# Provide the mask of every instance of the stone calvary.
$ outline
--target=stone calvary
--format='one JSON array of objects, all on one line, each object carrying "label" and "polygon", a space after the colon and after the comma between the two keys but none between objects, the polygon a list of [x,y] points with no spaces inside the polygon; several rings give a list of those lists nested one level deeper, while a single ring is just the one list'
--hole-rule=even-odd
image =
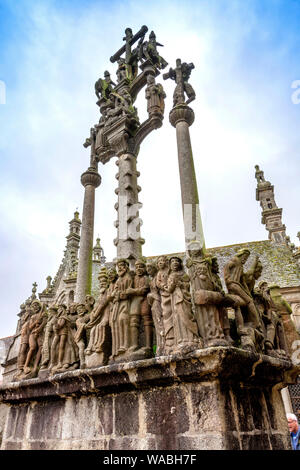
[{"label": "stone calvary", "polygon": [[[117,66],[115,79],[108,70],[94,83],[100,115],[99,122],[92,127],[83,146],[90,149],[90,164],[81,177],[84,193],[80,246],[77,238],[78,212],[73,220],[72,243],[73,254],[69,260],[69,274],[76,286],[74,298],[61,300],[59,296],[50,303],[45,300],[51,289],[51,277],[43,301],[34,295],[21,307],[16,369],[10,381],[0,388],[0,400],[10,406],[2,448],[193,449],[214,449],[289,448],[289,437],[285,427],[282,401],[279,390],[295,380],[299,370],[291,361],[291,351],[284,324],[283,304],[271,295],[273,287],[262,278],[264,267],[258,255],[245,248],[236,251],[224,265],[222,282],[218,260],[205,247],[189,128],[196,118],[189,105],[197,96],[189,81],[194,65],[177,59],[176,66],[163,74],[163,80],[175,80],[173,106],[169,114],[170,123],[176,129],[185,247],[183,255],[162,255],[155,258],[145,258],[142,253],[141,226],[137,160],[142,142],[150,132],[162,126],[166,93],[157,78],[168,65],[158,48],[162,47],[153,31],[145,38],[149,28],[143,26],[135,35],[130,28],[125,29],[124,44],[109,60]],[[117,213],[116,257],[110,264],[99,256],[102,260],[98,278],[98,296],[92,296],[91,288],[95,201],[95,190],[101,183],[98,166],[109,162],[114,156],[118,170],[115,208]],[[142,88],[145,92],[148,118],[141,124],[135,102]],[[68,433],[62,422],[74,419],[77,407],[81,407],[81,428]],[[18,438],[12,424],[16,416],[23,422],[24,433]],[[44,419],[36,415],[35,400],[43,407]],[[45,432],[40,420],[49,418],[49,431]],[[88,407],[98,412],[89,419]],[[71,399],[74,412],[67,416]],[[128,413],[128,425],[122,422]]]}]

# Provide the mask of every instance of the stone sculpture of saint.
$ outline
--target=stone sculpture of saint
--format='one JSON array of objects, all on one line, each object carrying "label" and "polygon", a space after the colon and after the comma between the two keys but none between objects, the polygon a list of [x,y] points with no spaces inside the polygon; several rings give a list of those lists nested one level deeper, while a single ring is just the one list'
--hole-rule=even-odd
[{"label": "stone sculpture of saint", "polygon": [[39,300],[35,299],[31,304],[32,315],[30,317],[28,326],[29,332],[29,348],[24,366],[24,378],[33,377],[37,375],[39,363],[41,358],[42,351],[43,337],[43,331],[47,321],[47,317],[45,311],[45,306]]},{"label": "stone sculpture of saint", "polygon": [[148,262],[146,266],[147,272],[150,278],[150,291],[147,296],[148,303],[151,307],[152,317],[154,323],[156,339],[156,355],[159,356],[163,355],[165,352],[164,343],[165,345],[165,338],[163,320],[161,304],[161,298],[159,290],[156,284],[157,274],[157,267],[155,263]]},{"label": "stone sculpture of saint", "polygon": [[264,348],[267,355],[278,357],[287,357],[289,352],[284,329],[280,315],[277,313],[275,305],[269,293],[269,287],[266,281],[261,281],[258,285],[258,289],[255,291],[254,296],[255,302],[261,315],[265,329],[265,335]]},{"label": "stone sculpture of saint", "polygon": [[197,324],[192,311],[189,276],[183,271],[182,260],[178,257],[172,257],[170,260],[170,272],[167,283],[167,290],[170,294],[171,298],[171,304],[173,321],[175,346],[172,352],[187,352],[196,349],[200,347],[200,342]]},{"label": "stone sculpture of saint", "polygon": [[129,328],[130,322],[130,298],[126,292],[128,289],[133,287],[133,279],[129,271],[129,262],[125,259],[119,259],[117,262],[117,268],[118,278],[115,284],[113,295],[114,296],[111,322],[115,325],[115,333],[112,337],[112,350],[111,361],[114,358],[127,352],[130,342],[130,332]]},{"label": "stone sculpture of saint", "polygon": [[226,341],[231,346],[234,342],[230,335],[230,325],[228,315],[227,307],[233,307],[235,303],[231,301],[225,293],[223,289],[222,283],[219,274],[219,267],[217,257],[213,256],[211,260],[210,272],[212,280],[214,286],[214,290],[221,293],[223,297],[221,302],[219,305],[219,313],[220,321]]},{"label": "stone sculpture of saint", "polygon": [[169,261],[166,256],[160,256],[157,260],[157,265],[158,271],[156,277],[156,286],[161,299],[162,321],[163,325],[164,337],[164,354],[170,354],[175,344],[173,318],[172,312],[171,295],[169,291],[167,286],[169,273],[170,272]]},{"label": "stone sculpture of saint", "polygon": [[[228,293],[234,295],[240,307],[246,307],[246,312],[243,316],[243,323],[248,326],[248,325],[254,328],[261,329],[261,324],[258,313],[244,276],[243,266],[251,253],[248,249],[242,249],[225,265],[224,272],[224,278],[228,291]],[[243,327],[243,325],[238,325],[238,327]]]},{"label": "stone sculpture of saint", "polygon": [[139,338],[140,322],[142,318],[143,320],[145,337],[145,346],[143,349],[146,354],[151,354],[152,350],[153,324],[151,316],[151,309],[147,299],[147,294],[149,293],[150,287],[149,279],[147,274],[145,262],[142,260],[137,260],[135,264],[135,274],[133,282],[133,286],[127,289],[126,292],[131,300],[130,307],[130,341],[129,352],[133,352],[139,350]]},{"label": "stone sculpture of saint", "polygon": [[50,360],[51,352],[51,343],[53,339],[54,333],[53,327],[56,322],[57,311],[58,307],[55,305],[51,305],[48,310],[48,317],[44,332],[44,337],[42,351],[41,370],[46,369],[47,369]]},{"label": "stone sculpture of saint", "polygon": [[155,77],[149,74],[147,77],[147,87],[145,91],[145,96],[147,100],[147,110],[149,115],[156,114],[158,113],[164,115],[165,104],[164,99],[167,97],[161,84],[155,84]]},{"label": "stone sculpture of saint", "polygon": [[109,326],[109,318],[110,308],[109,301],[107,297],[108,283],[108,276],[105,268],[100,271],[99,277],[100,289],[99,293],[99,297],[90,315],[90,320],[86,325],[86,329],[90,331],[89,343],[85,351],[85,355],[89,355],[94,352],[98,353],[103,352],[104,344],[107,339],[107,335]]},{"label": "stone sculpture of saint", "polygon": [[280,318],[282,322],[284,328],[287,345],[289,353],[290,355],[292,352],[292,345],[294,341],[299,341],[300,337],[298,333],[294,323],[291,318],[292,310],[291,306],[287,301],[282,295],[280,291],[280,287],[275,284],[269,286],[269,292],[273,302],[274,308],[277,314]]},{"label": "stone sculpture of saint", "polygon": [[49,367],[52,374],[55,372],[63,372],[68,369],[75,369],[78,365],[78,349],[73,337],[73,331],[72,333],[71,323],[67,308],[65,304],[60,304],[58,306],[53,327],[54,336],[51,345],[51,358]]},{"label": "stone sculpture of saint", "polygon": [[80,303],[77,306],[77,312],[78,316],[76,320],[76,332],[74,336],[75,343],[77,344],[79,354],[80,368],[86,368],[85,355],[85,351],[87,344],[86,325],[89,321],[90,317],[90,313],[87,310],[86,304]]},{"label": "stone sculpture of saint", "polygon": [[247,283],[249,280],[249,272],[248,275],[244,272],[243,267],[251,252],[247,249],[242,249],[224,266],[224,279],[228,290],[229,296],[234,302],[235,316],[238,334],[240,336],[242,348],[254,352],[262,352],[264,337],[264,330],[261,318],[255,304]]},{"label": "stone sculpture of saint", "polygon": [[108,280],[107,297],[109,312],[109,323],[111,334],[112,340],[111,349],[110,353],[111,355],[110,359],[113,360],[112,351],[115,351],[115,347],[118,343],[118,328],[116,318],[114,321],[113,309],[114,305],[113,300],[114,302],[114,295],[115,285],[118,278],[118,275],[115,267],[111,267],[108,271]]}]

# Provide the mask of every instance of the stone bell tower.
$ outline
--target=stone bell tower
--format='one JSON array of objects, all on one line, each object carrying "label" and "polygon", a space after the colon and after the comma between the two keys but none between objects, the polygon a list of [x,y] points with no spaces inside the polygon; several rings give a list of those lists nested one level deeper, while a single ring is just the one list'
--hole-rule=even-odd
[{"label": "stone bell tower", "polygon": [[257,164],[255,167],[255,177],[257,181],[256,196],[256,200],[259,201],[262,209],[262,217],[261,222],[265,225],[267,230],[269,234],[269,240],[281,244],[286,244],[286,228],[282,221],[282,208],[278,208],[275,201],[274,192],[274,186],[270,182],[265,180],[264,173]]}]

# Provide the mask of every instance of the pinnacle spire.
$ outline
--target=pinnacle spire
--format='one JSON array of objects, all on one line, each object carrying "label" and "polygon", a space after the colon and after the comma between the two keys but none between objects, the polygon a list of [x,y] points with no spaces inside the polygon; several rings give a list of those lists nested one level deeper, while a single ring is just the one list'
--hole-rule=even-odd
[{"label": "pinnacle spire", "polygon": [[265,180],[264,173],[260,168],[259,165],[255,165],[255,177],[257,181],[256,194],[256,200],[260,202],[260,205],[262,209],[262,217],[261,222],[265,225],[267,230],[269,234],[269,240],[270,240],[276,243],[283,244],[287,244],[286,235],[286,228],[282,221],[282,208],[278,208],[275,199],[274,190],[274,186],[270,182]]}]

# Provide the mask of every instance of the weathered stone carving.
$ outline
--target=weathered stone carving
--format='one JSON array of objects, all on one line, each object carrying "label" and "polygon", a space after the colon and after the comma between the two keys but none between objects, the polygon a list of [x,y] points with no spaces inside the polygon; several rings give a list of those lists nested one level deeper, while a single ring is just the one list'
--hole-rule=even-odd
[{"label": "weathered stone carving", "polygon": [[250,278],[243,272],[243,266],[249,257],[251,252],[247,249],[242,249],[224,266],[224,278],[228,291],[228,292],[235,303],[235,316],[237,327],[237,331],[241,338],[242,347],[256,352],[256,347],[263,341],[264,337],[262,331],[262,324],[247,282],[247,277]]},{"label": "weathered stone carving", "polygon": [[[176,69],[170,68],[168,73],[163,74],[163,79],[171,79],[176,81],[176,87],[173,96],[173,106],[181,104],[188,104],[195,99],[195,92],[192,86],[188,83],[191,73],[192,69],[194,69],[194,63],[181,63],[181,59],[176,59]],[[189,100],[185,101],[185,93],[187,96]]]},{"label": "weathered stone carving", "polygon": [[183,271],[182,260],[178,257],[172,257],[170,260],[170,273],[167,282],[166,291],[170,293],[171,304],[174,333],[174,343],[173,352],[187,352],[200,347],[200,342],[197,325],[192,310],[190,287],[190,281],[189,276]]},{"label": "weathered stone carving", "polygon": [[86,325],[89,321],[90,317],[90,313],[87,310],[86,304],[80,303],[77,306],[77,312],[78,316],[76,320],[76,332],[74,338],[76,345],[77,343],[80,364],[80,368],[86,368],[85,355],[85,350],[87,346],[87,342]]},{"label": "weathered stone carving", "polygon": [[221,321],[221,312],[226,300],[225,295],[221,288],[215,271],[214,279],[211,272],[212,262],[211,258],[197,258],[196,253],[191,253],[188,264],[191,278],[192,290],[195,307],[195,315],[200,334],[205,342],[206,346],[224,346],[229,344],[225,339]]},{"label": "weathered stone carving", "polygon": [[163,47],[163,45],[157,42],[155,33],[152,30],[149,36],[149,41],[145,41],[139,44],[138,48],[139,52],[139,58],[142,63],[148,60],[151,64],[160,69],[164,69],[168,64],[163,57],[160,56],[157,50],[157,46]]},{"label": "weathered stone carving", "polygon": [[155,84],[155,77],[150,74],[147,76],[147,87],[145,93],[146,98],[148,102],[147,103],[147,109],[149,116],[157,114],[163,116],[165,107],[164,99],[167,97],[161,84]]},{"label": "weathered stone carving", "polygon": [[169,291],[167,289],[167,285],[170,267],[169,266],[169,261],[166,256],[160,256],[157,261],[158,272],[156,278],[156,286],[160,295],[161,300],[162,318],[163,327],[164,345],[164,354],[169,354],[174,346],[174,328],[172,314],[171,296]]},{"label": "weathered stone carving", "polygon": [[211,257],[211,270],[212,281],[214,286],[214,290],[222,294],[222,298],[221,302],[219,306],[219,313],[221,326],[226,340],[229,345],[232,345],[234,342],[230,335],[230,325],[228,315],[227,307],[233,307],[235,303],[231,300],[230,296],[226,295],[223,289],[222,283],[218,273],[219,273],[219,267],[217,257]]},{"label": "weathered stone carving", "polygon": [[113,294],[113,309],[111,317],[111,323],[114,330],[114,334],[112,334],[112,352],[110,362],[118,359],[128,351],[130,340],[130,331],[129,327],[130,323],[130,299],[126,289],[133,288],[133,279],[129,271],[129,264],[127,260],[123,259],[119,259],[116,264],[117,268],[118,278],[115,283]]},{"label": "weathered stone carving", "polygon": [[[24,341],[20,361],[21,365],[26,354],[26,359],[23,368],[23,373],[20,378],[31,378],[36,376],[38,372],[38,368],[42,352],[43,336],[43,332],[47,319],[45,306],[38,300],[36,299],[31,303],[30,308],[31,312],[28,319],[24,325],[24,334],[23,339]],[[28,348],[27,353],[25,353],[25,342],[27,342],[28,337]]]},{"label": "weathered stone carving", "polygon": [[44,338],[43,342],[42,351],[41,370],[47,369],[48,366],[50,361],[51,351],[51,343],[53,339],[54,334],[54,330],[53,328],[56,321],[58,307],[55,305],[51,305],[48,310],[48,317],[44,332]]},{"label": "weathered stone carving", "polygon": [[266,281],[261,281],[258,285],[258,289],[254,291],[254,299],[261,316],[265,330],[264,352],[271,356],[287,358],[288,350],[284,329],[281,318],[271,297],[269,291],[269,287]]},{"label": "weathered stone carving", "polygon": [[49,368],[52,374],[74,369],[78,367],[78,349],[74,340],[71,322],[66,305],[60,304],[57,309],[57,311],[53,325],[53,337],[51,345],[51,356]]},{"label": "weathered stone carving", "polygon": [[[138,353],[132,356],[136,358],[151,357],[152,355],[153,324],[151,316],[151,309],[147,299],[147,294],[149,293],[150,287],[149,279],[146,270],[146,263],[142,260],[137,260],[135,264],[135,274],[132,287],[127,288],[126,293],[131,300],[130,307],[130,338],[129,353],[133,353],[138,351]],[[145,340],[145,346],[140,349],[139,338],[140,326],[141,318],[143,321]]]},{"label": "weathered stone carving", "polygon": [[108,100],[110,95],[113,90],[113,86],[117,85],[112,81],[110,77],[110,73],[106,70],[104,73],[104,79],[99,78],[96,82],[95,85],[95,92],[98,99],[99,101],[102,97],[106,100]]},{"label": "weathered stone carving", "polygon": [[103,268],[100,272],[99,276],[100,290],[99,297],[90,315],[89,321],[86,325],[86,329],[90,332],[88,345],[85,352],[86,363],[87,367],[93,367],[107,363],[108,357],[108,351],[110,352],[109,330],[109,323],[110,307],[108,293],[108,277],[106,268]]},{"label": "weathered stone carving", "polygon": [[151,307],[152,318],[154,323],[155,332],[156,340],[156,349],[155,354],[158,356],[163,355],[165,350],[165,337],[163,320],[161,302],[161,296],[156,282],[157,280],[157,266],[153,263],[147,263],[146,267],[150,280],[150,291],[147,296],[148,303]]},{"label": "weathered stone carving", "polygon": [[292,310],[290,305],[282,295],[280,291],[280,287],[274,283],[273,285],[269,286],[269,292],[275,308],[277,314],[280,318],[282,322],[284,329],[286,340],[288,353],[291,354],[292,352],[292,345],[294,341],[299,341],[300,337],[292,320],[291,319]]}]

